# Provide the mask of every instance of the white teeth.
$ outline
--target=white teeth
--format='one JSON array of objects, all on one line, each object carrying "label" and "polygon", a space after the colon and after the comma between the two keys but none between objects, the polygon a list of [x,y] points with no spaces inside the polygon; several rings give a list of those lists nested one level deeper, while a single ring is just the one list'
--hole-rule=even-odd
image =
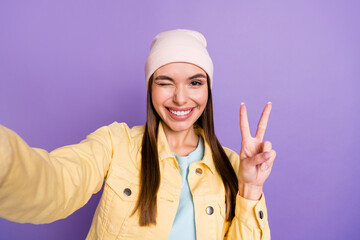
[{"label": "white teeth", "polygon": [[176,115],[180,116],[189,114],[192,110],[193,109],[191,109],[187,111],[174,111],[170,109],[169,110],[170,112]]}]

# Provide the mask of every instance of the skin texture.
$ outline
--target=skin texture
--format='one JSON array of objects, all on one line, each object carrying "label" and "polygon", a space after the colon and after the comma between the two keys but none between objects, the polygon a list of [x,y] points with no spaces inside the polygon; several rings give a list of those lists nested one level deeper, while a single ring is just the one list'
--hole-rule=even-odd
[{"label": "skin texture", "polygon": [[[152,102],[155,109],[161,118],[164,124],[164,130],[171,149],[172,151],[181,156],[185,156],[192,152],[196,148],[199,139],[193,128],[194,122],[200,117],[206,106],[208,97],[207,80],[205,71],[195,65],[187,63],[171,63],[161,67],[154,72],[154,79],[152,87]],[[189,114],[181,116],[177,116],[171,113],[169,109],[177,111],[192,110]]]},{"label": "skin texture", "polygon": [[[152,92],[152,102],[156,111],[162,119],[165,133],[171,150],[178,155],[185,156],[192,152],[197,146],[199,139],[194,130],[193,125],[200,116],[206,107],[208,96],[206,72],[195,65],[188,63],[171,63],[161,67],[154,72],[154,79],[151,90]],[[239,194],[246,199],[257,200],[261,197],[264,182],[268,177],[271,171],[276,154],[272,147],[271,142],[263,140],[272,106],[270,102],[265,106],[259,122],[255,137],[251,137],[246,107],[243,102],[240,107],[240,127],[242,139],[240,154],[240,164],[238,172],[239,190]],[[177,111],[192,111],[187,115],[178,116],[171,113],[169,109]]]},{"label": "skin texture", "polygon": [[240,127],[242,139],[240,154],[240,165],[238,174],[239,186],[239,194],[247,199],[256,200],[260,199],[262,192],[264,182],[268,177],[271,171],[276,154],[275,150],[272,149],[272,145],[270,141],[263,141],[263,139],[272,107],[272,103],[269,102],[264,109],[258,125],[255,137],[251,137],[246,108],[244,103],[241,104],[240,109]]}]

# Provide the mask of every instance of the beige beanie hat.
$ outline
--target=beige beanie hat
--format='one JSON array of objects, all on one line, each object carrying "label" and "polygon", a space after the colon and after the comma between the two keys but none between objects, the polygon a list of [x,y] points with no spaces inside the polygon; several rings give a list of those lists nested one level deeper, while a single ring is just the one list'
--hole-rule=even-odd
[{"label": "beige beanie hat", "polygon": [[149,55],[145,65],[145,69],[146,87],[148,87],[148,81],[152,74],[160,67],[169,63],[176,62],[185,62],[195,64],[204,70],[210,78],[210,86],[212,86],[213,72],[213,63],[206,49],[207,43],[205,37],[199,32],[191,30],[179,29],[159,33],[152,42]]}]

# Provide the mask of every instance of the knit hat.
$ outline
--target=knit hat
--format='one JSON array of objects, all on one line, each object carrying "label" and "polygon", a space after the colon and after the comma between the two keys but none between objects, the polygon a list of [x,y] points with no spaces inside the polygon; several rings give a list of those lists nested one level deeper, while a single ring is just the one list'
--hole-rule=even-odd
[{"label": "knit hat", "polygon": [[210,86],[212,86],[213,68],[213,63],[206,49],[207,43],[205,37],[200,33],[196,31],[183,29],[178,29],[159,33],[152,42],[149,55],[145,64],[145,69],[146,87],[147,89],[149,79],[154,72],[160,67],[169,63],[176,62],[185,62],[195,64],[204,70],[210,78]]}]

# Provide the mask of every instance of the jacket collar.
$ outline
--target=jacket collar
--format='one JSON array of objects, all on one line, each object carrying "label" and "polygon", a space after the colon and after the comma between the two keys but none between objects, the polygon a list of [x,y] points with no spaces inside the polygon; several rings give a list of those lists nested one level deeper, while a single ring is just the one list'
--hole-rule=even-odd
[{"label": "jacket collar", "polygon": [[[167,160],[171,159],[176,162],[175,158],[171,151],[164,131],[163,126],[161,121],[159,122],[158,131],[158,138],[157,143],[159,159],[161,161]],[[216,169],[213,161],[211,149],[205,137],[204,132],[202,128],[196,125],[194,127],[196,133],[201,136],[204,140],[204,156],[201,162],[201,163],[205,165],[210,169],[213,174],[216,172]]]}]

